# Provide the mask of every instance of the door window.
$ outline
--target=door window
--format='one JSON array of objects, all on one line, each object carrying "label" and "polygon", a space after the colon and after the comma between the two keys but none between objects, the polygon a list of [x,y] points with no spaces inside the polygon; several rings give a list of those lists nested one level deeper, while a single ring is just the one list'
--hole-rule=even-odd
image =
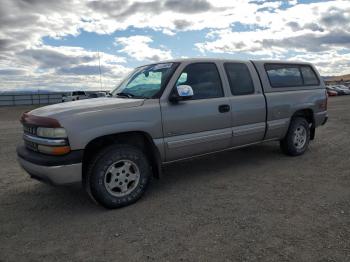
[{"label": "door window", "polygon": [[185,67],[178,80],[177,81],[176,86],[181,85],[188,85],[192,87],[194,94],[192,98],[193,100],[200,99],[204,99],[222,97],[224,96],[220,77],[216,65],[213,63],[194,63]]}]

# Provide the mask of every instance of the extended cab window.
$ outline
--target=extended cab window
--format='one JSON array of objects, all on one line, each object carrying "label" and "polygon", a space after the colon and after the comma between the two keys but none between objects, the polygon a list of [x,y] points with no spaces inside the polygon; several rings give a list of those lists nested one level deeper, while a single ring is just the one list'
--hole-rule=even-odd
[{"label": "extended cab window", "polygon": [[204,99],[222,97],[223,95],[223,91],[220,77],[216,65],[213,63],[194,63],[185,67],[178,80],[177,81],[176,85],[188,85],[192,87],[194,95],[193,95],[192,99]]},{"label": "extended cab window", "polygon": [[254,93],[254,87],[248,67],[244,64],[242,63],[225,63],[224,65],[225,69],[228,79],[231,91],[232,94],[237,95],[245,95]]}]

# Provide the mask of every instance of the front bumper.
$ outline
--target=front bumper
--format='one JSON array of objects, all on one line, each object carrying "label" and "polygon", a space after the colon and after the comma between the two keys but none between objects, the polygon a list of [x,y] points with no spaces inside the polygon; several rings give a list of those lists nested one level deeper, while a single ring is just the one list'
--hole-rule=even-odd
[{"label": "front bumper", "polygon": [[46,155],[29,150],[23,145],[17,147],[17,152],[18,160],[23,169],[33,178],[41,181],[55,185],[61,185],[70,184],[74,183],[81,182],[82,178],[82,162],[83,150],[73,151],[67,155],[61,156],[52,156]]}]

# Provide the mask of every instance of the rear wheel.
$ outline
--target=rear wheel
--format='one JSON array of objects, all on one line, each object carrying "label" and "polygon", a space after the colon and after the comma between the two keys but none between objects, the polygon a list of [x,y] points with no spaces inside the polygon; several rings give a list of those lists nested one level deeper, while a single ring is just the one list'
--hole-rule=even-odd
[{"label": "rear wheel", "polygon": [[124,145],[114,145],[105,149],[98,153],[88,170],[87,179],[85,186],[88,192],[93,199],[102,205],[107,208],[117,208],[131,204],[138,200],[144,193],[148,184],[150,177],[150,166],[146,157],[143,152],[134,146]]},{"label": "rear wheel", "polygon": [[309,124],[306,120],[305,118],[299,117],[295,117],[297,118],[293,118],[287,133],[284,139],[280,141],[280,145],[283,152],[288,155],[293,156],[297,156],[303,154],[307,149],[309,144],[310,138],[310,129]]}]

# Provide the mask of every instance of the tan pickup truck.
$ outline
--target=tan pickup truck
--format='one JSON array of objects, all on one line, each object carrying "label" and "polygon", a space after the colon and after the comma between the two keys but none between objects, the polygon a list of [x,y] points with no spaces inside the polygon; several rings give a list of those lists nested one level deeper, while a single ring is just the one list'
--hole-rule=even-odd
[{"label": "tan pickup truck", "polygon": [[52,105],[36,109],[22,115],[24,145],[19,145],[17,149],[19,162],[32,178],[58,185],[80,182],[93,199],[107,208],[115,208],[131,204],[140,198],[146,189],[151,176],[159,177],[163,165],[177,161],[220,151],[237,148],[267,141],[279,141],[283,152],[292,156],[303,154],[307,149],[309,142],[314,139],[316,128],[327,121],[327,96],[324,84],[316,69],[310,63],[300,63],[273,61],[246,61],[211,59],[181,59],[142,66],[135,69],[112,93],[111,97],[98,98]]}]

